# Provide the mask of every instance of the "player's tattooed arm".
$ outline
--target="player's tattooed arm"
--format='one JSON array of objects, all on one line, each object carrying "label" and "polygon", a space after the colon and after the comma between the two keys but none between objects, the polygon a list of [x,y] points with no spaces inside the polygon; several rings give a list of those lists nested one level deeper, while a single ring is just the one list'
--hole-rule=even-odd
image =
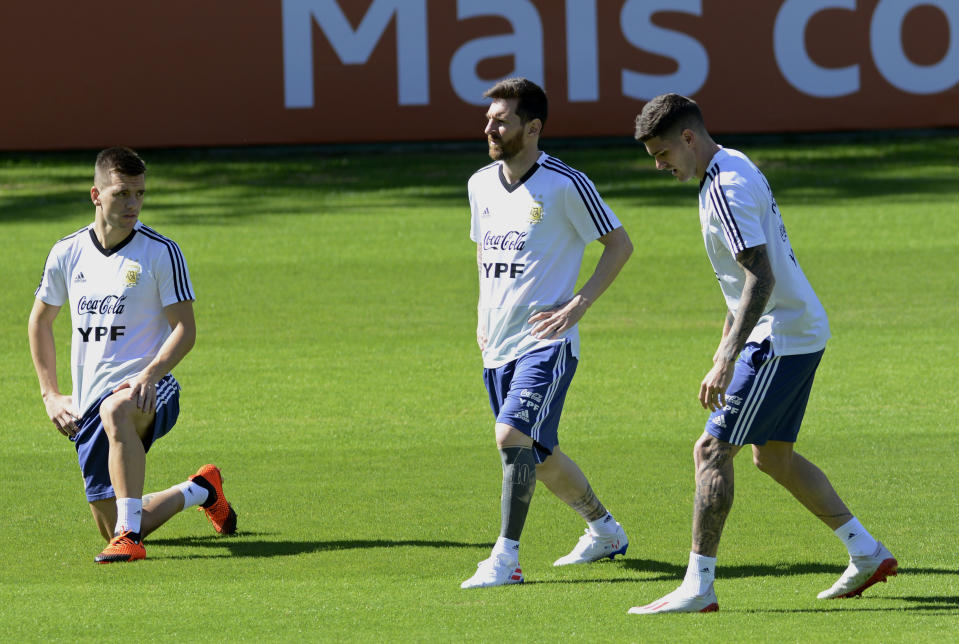
[{"label": "player's tattooed arm", "polygon": [[699,392],[700,403],[706,409],[714,411],[725,406],[725,392],[733,378],[735,362],[747,339],[763,313],[775,283],[765,245],[745,249],[737,255],[737,261],[745,272],[745,281],[738,309],[733,315],[731,320],[727,317],[724,328],[724,335],[713,357],[713,366],[702,381]]},{"label": "player's tattooed arm", "polygon": [[765,245],[760,245],[743,250],[737,255],[736,260],[746,273],[745,282],[739,308],[727,322],[729,329],[715,357],[728,362],[734,362],[749,335],[764,312],[775,283],[775,278],[772,271]]}]

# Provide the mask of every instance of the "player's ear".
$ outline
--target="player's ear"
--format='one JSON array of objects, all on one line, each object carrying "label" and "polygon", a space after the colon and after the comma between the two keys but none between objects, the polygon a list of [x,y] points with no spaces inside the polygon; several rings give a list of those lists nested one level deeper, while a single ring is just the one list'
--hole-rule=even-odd
[{"label": "player's ear", "polygon": [[695,140],[696,136],[694,131],[686,127],[681,133],[681,137],[684,143],[691,145]]},{"label": "player's ear", "polygon": [[94,205],[99,206],[101,205],[99,197],[100,197],[100,192],[96,186],[92,186],[90,191],[91,199]]},{"label": "player's ear", "polygon": [[541,130],[542,126],[542,121],[537,118],[533,119],[526,124],[526,130],[528,136],[535,136],[539,134]]}]

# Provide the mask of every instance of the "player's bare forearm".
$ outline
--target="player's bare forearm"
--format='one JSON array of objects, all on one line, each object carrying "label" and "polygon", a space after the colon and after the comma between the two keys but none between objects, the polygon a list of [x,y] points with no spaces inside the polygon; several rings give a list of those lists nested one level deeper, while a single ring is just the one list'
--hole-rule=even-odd
[{"label": "player's bare forearm", "polygon": [[724,330],[724,337],[713,361],[734,362],[756,324],[762,316],[776,281],[766,251],[765,244],[746,249],[737,255],[737,261],[744,270],[746,276],[743,291],[738,310],[731,317],[728,313]]},{"label": "player's bare forearm", "polygon": [[60,308],[47,305],[40,300],[36,300],[30,315],[28,326],[28,335],[32,359],[38,379],[42,396],[60,393],[57,381],[55,341],[53,331],[53,322]]},{"label": "player's bare forearm", "polygon": [[76,423],[79,417],[71,396],[61,394],[57,383],[55,341],[53,331],[53,321],[61,307],[48,305],[40,300],[36,300],[32,309],[28,325],[28,335],[32,358],[40,386],[41,394],[48,417],[60,433],[68,437],[75,435],[78,430]]},{"label": "player's bare forearm", "polygon": [[604,250],[592,275],[576,295],[567,302],[550,310],[540,312],[530,317],[528,322],[534,325],[531,334],[539,338],[547,338],[559,335],[570,329],[582,318],[586,311],[601,294],[605,292],[615,279],[631,254],[633,249],[631,241],[623,228],[617,228],[598,240],[604,245]]},{"label": "player's bare forearm", "polygon": [[722,340],[728,336],[735,319],[733,312],[727,309],[726,315],[724,321],[720,344],[718,345],[713,357],[713,362],[716,363],[720,358],[721,352],[723,351]]},{"label": "player's bare forearm", "polygon": [[598,297],[604,293],[613,282],[633,252],[633,245],[624,228],[620,227],[612,231],[599,239],[604,246],[603,252],[592,275],[578,293],[583,299],[588,308]]},{"label": "player's bare forearm", "polygon": [[172,329],[171,333],[161,346],[155,357],[141,375],[150,381],[154,385],[166,374],[170,372],[189,352],[194,347],[196,336],[196,327],[191,300],[173,304],[163,308]]},{"label": "player's bare forearm", "polygon": [[728,313],[724,326],[724,335],[713,357],[713,366],[701,382],[698,398],[703,408],[714,411],[726,406],[725,393],[733,378],[735,362],[745,343],[764,311],[775,282],[764,245],[743,250],[737,257],[737,261],[745,271],[745,282],[738,309],[734,315]]}]

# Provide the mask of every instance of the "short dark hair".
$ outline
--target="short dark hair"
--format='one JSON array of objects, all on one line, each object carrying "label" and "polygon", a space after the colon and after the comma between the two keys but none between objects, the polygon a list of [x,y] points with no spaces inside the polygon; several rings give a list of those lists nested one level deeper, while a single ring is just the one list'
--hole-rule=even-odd
[{"label": "short dark hair", "polygon": [[675,93],[668,93],[657,96],[645,104],[640,114],[636,117],[635,126],[635,137],[639,142],[644,142],[652,138],[672,134],[676,130],[692,129],[705,130],[704,120],[700,109],[697,103],[691,99]]},{"label": "short dark hair", "polygon": [[518,99],[516,113],[524,124],[534,119],[539,119],[544,127],[548,114],[548,101],[544,90],[535,83],[525,78],[516,77],[501,80],[483,94],[484,98],[501,99]]},{"label": "short dark hair", "polygon": [[95,166],[95,182],[108,179],[111,173],[117,173],[129,176],[138,176],[146,173],[146,165],[136,152],[129,148],[121,146],[115,146],[103,150],[97,155]]}]

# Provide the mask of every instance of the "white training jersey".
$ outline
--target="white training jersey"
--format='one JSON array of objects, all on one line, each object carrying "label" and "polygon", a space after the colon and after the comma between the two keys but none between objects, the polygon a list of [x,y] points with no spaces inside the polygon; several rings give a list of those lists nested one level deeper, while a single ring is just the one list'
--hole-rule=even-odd
[{"label": "white training jersey", "polygon": [[536,348],[569,339],[574,357],[579,355],[578,328],[574,326],[562,335],[547,339],[536,339],[530,333],[533,325],[526,322],[531,315],[567,302],[573,296],[586,244],[620,227],[620,223],[586,176],[545,153],[541,153],[534,165],[516,185],[507,184],[500,161],[478,170],[468,181],[468,192],[471,211],[471,238],[480,247],[478,320],[487,330],[488,343],[482,355],[485,368],[501,366]]},{"label": "white training jersey", "polygon": [[151,362],[172,330],[163,311],[164,306],[195,299],[186,263],[177,244],[138,221],[131,235],[115,248],[107,250],[100,245],[91,224],[56,243],[48,256],[36,297],[49,305],[62,306],[69,301],[73,329],[71,339],[71,358],[74,402],[81,415],[105,393],[139,373]]},{"label": "white training jersey", "polygon": [[742,153],[736,150],[721,148],[710,161],[700,188],[699,212],[706,249],[730,311],[735,314],[738,309],[746,274],[735,258],[744,249],[765,244],[775,283],[764,312],[748,338],[747,342],[760,342],[768,337],[776,355],[811,353],[824,349],[830,334],[827,315],[796,259],[769,183],[759,169]]}]

